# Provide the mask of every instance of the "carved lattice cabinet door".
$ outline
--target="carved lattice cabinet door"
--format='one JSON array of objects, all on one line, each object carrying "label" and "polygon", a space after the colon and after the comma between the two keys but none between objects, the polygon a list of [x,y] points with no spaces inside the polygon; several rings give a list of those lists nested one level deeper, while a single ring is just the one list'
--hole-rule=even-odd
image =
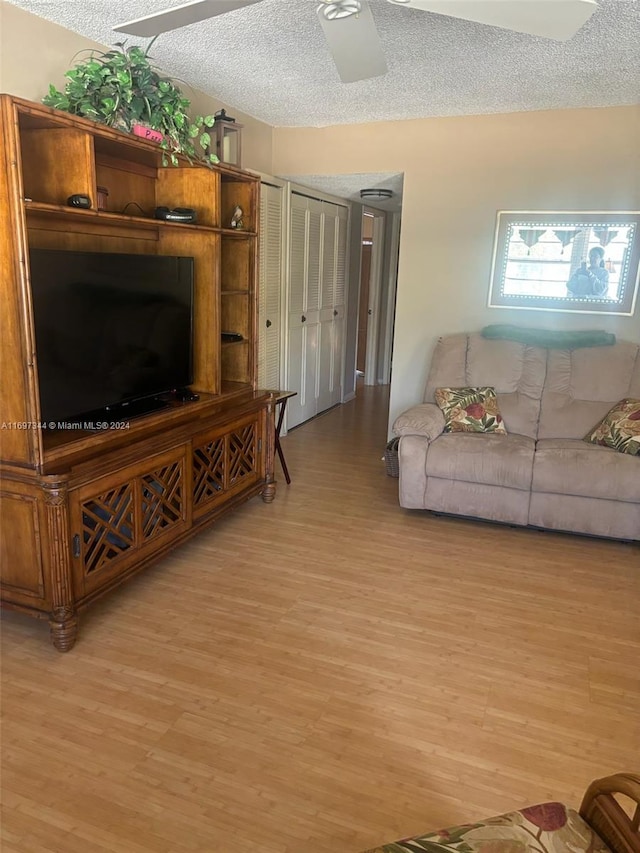
[{"label": "carved lattice cabinet door", "polygon": [[98,589],[145,555],[157,549],[157,544],[163,539],[169,540],[188,527],[190,479],[188,484],[185,447],[181,447],[140,462],[74,490],[70,495],[72,534],[71,538],[74,563],[74,583],[78,597]]},{"label": "carved lattice cabinet door", "polygon": [[201,516],[212,510],[231,493],[240,492],[254,485],[259,477],[263,477],[263,440],[260,416],[255,414],[235,423],[233,427],[224,427],[201,435],[194,439],[192,456],[193,508],[194,517]]}]

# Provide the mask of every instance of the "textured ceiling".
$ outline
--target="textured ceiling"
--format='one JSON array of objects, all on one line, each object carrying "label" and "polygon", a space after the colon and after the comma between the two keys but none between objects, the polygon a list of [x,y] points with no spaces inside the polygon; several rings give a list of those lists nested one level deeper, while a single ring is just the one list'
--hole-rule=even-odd
[{"label": "textured ceiling", "polygon": [[[256,5],[161,35],[151,50],[155,61],[168,74],[273,126],[313,126],[411,118],[628,104],[636,102],[640,88],[640,0],[599,0],[599,9],[571,41],[560,43],[394,5],[382,0],[369,0],[390,70],[382,77],[350,84],[341,83],[328,52],[315,12],[316,0],[264,0]],[[113,25],[185,2],[176,0],[11,0],[8,2],[106,45],[124,38],[112,30]],[[130,36],[129,42],[146,43]]]},{"label": "textured ceiling", "polygon": [[[316,126],[441,116],[616,105],[636,103],[640,92],[640,0],[598,0],[599,8],[584,27],[565,44],[392,5],[384,0],[369,0],[389,68],[387,75],[359,83],[343,84],[338,77],[315,13],[316,0],[264,0],[259,4],[161,35],[151,49],[156,64],[168,74],[188,85],[273,126]],[[108,46],[127,37],[113,31],[114,25],[185,2],[172,0],[8,0],[13,4]],[[359,190],[367,186],[393,189],[393,199],[371,205],[387,211],[399,210],[402,202],[402,176],[389,174],[284,176],[302,185],[352,201],[360,201]],[[128,43],[146,44],[146,40],[128,37]]]},{"label": "textured ceiling", "polygon": [[[324,193],[386,211],[393,212],[400,210],[403,190],[403,175],[388,173],[361,173],[359,174],[329,175],[283,175],[282,177],[300,185],[318,190]],[[363,188],[386,189],[392,190],[393,195],[390,199],[380,200],[362,200],[359,193]]]}]

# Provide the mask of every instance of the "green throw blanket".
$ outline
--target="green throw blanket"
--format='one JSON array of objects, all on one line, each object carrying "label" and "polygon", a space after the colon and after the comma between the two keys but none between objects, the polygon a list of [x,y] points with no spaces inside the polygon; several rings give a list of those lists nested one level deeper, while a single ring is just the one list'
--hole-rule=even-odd
[{"label": "green throw blanket", "polygon": [[481,336],[490,339],[503,339],[516,341],[524,344],[546,348],[571,349],[583,347],[606,346],[616,344],[616,338],[614,334],[599,330],[571,331],[564,331],[529,328],[503,324],[486,326],[481,331]]}]

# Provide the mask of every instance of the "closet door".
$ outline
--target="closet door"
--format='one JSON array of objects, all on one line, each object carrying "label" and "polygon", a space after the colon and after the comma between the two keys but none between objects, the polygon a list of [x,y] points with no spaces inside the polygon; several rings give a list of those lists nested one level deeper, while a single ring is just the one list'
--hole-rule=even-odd
[{"label": "closet door", "polygon": [[291,428],[313,417],[317,410],[318,351],[320,276],[321,218],[321,202],[292,192],[290,207],[290,266],[288,312],[288,359],[287,382],[288,390],[297,390],[297,396],[290,399],[287,412],[287,426]]},{"label": "closet door", "polygon": [[265,389],[280,389],[281,311],[281,295],[284,281],[282,252],[284,219],[283,215],[285,192],[283,187],[263,182],[261,186],[260,227],[258,343],[258,387]]},{"label": "closet door", "polygon": [[342,398],[342,366],[343,360],[348,208],[293,192],[291,196],[290,217],[288,326],[287,389],[297,391],[298,396],[289,401],[287,413],[288,427],[295,426],[340,402]]}]

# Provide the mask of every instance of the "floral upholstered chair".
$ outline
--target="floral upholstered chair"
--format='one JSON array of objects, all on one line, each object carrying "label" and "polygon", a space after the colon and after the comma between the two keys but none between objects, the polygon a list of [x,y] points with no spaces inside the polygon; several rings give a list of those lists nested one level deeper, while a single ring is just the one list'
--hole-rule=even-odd
[{"label": "floral upholstered chair", "polygon": [[[475,823],[452,827],[434,832],[401,840],[372,849],[366,853],[640,853],[640,774],[618,774],[593,782],[587,790],[579,813],[559,802],[550,802],[521,809]],[[634,804],[634,814],[630,817],[616,799],[620,793]]]}]

